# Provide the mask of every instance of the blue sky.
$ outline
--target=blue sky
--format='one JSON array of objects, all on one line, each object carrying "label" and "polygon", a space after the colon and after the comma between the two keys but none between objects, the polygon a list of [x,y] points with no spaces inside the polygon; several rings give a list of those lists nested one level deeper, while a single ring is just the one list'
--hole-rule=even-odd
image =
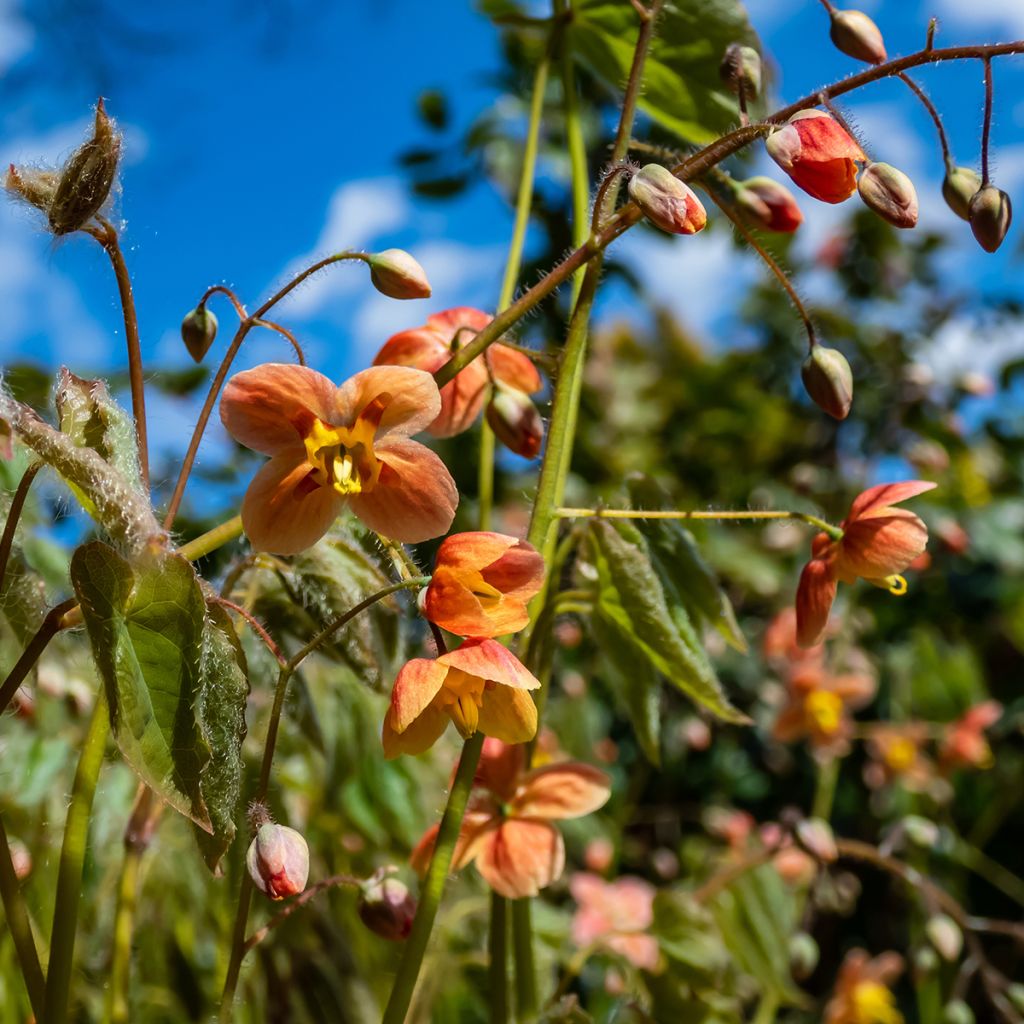
[{"label": "blue sky", "polygon": [[[467,0],[430,5],[404,0],[319,5],[310,0],[257,4],[227,2],[138,5],[116,0],[98,4],[99,21],[59,23],[52,4],[26,0],[0,0],[0,160],[53,161],[70,151],[87,127],[89,107],[100,92],[127,135],[120,214],[136,289],[146,357],[154,365],[187,365],[176,327],[207,285],[223,281],[253,305],[303,263],[343,247],[407,247],[423,263],[435,288],[431,301],[402,303],[385,300],[369,288],[363,267],[346,265],[318,277],[277,312],[303,339],[311,363],[338,378],[364,366],[389,334],[451,304],[494,305],[510,226],[510,213],[483,182],[454,204],[411,199],[396,163],[398,153],[434,139],[415,115],[415,98],[423,88],[443,87],[454,105],[451,138],[496,96],[487,78],[499,59],[496,33]],[[98,248],[84,237],[54,245],[26,212],[4,204],[0,217],[0,363],[29,355],[83,372],[123,365],[121,326],[114,285]],[[1011,242],[997,257],[985,257],[938,197],[941,163],[930,123],[903,86],[885,82],[862,92],[848,106],[875,156],[910,172],[921,192],[921,227],[951,230],[958,240],[945,261],[953,285],[1024,298]],[[732,342],[728,295],[759,272],[754,262],[737,261],[724,233],[680,241],[638,231],[619,243],[621,257],[642,267],[653,293],[715,341]],[[857,67],[828,44],[826,16],[813,0],[750,0],[751,17],[778,65],[778,93],[791,100]],[[1022,0],[866,0],[860,6],[879,21],[892,54],[918,49],[930,14],[943,18],[939,44],[1024,37]],[[1024,59],[996,63],[996,182],[1024,202]],[[981,66],[943,66],[919,74],[944,113],[959,161],[976,166],[981,96]],[[980,355],[974,324],[963,319],[935,339],[932,357],[939,372],[952,373]],[[188,432],[190,408],[166,399],[153,403],[150,432],[158,449],[181,450]],[[844,213],[806,200],[802,244],[813,252]],[[288,356],[277,338],[253,335],[237,366]],[[985,340],[983,362],[1024,351],[1024,334]],[[601,309],[604,316],[637,315],[613,289]],[[227,449],[216,425],[204,455],[212,459]],[[826,279],[804,284],[810,295],[827,294]],[[217,307],[224,328],[232,321],[228,308]]]}]

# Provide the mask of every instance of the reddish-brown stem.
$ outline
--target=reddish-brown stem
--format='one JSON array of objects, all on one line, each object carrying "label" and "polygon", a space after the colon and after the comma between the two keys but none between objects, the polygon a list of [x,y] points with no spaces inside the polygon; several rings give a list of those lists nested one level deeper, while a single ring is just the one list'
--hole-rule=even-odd
[{"label": "reddish-brown stem", "polygon": [[213,599],[219,604],[235,612],[243,617],[255,631],[269,651],[282,668],[287,664],[287,660],[283,655],[278,647],[265,628],[248,610],[224,597],[218,597]]},{"label": "reddish-brown stem", "polygon": [[221,285],[215,285],[208,288],[198,304],[199,309],[205,305],[209,298],[216,294],[223,294],[228,298],[240,320],[245,320],[248,315],[244,306],[233,291],[228,287]]},{"label": "reddish-brown stem", "polygon": [[982,187],[990,185],[990,175],[989,152],[992,116],[993,100],[992,64],[990,56],[983,57],[985,94],[981,157],[982,171]]},{"label": "reddish-brown stem", "polygon": [[8,515],[0,542],[0,593],[2,593],[4,584],[6,571],[13,544],[18,523],[30,488],[33,480],[44,464],[40,462],[31,464],[23,474],[12,499]]},{"label": "reddish-brown stem", "polygon": [[276,332],[286,339],[291,345],[295,352],[299,364],[305,367],[306,363],[304,353],[299,343],[294,334],[282,325],[275,322],[263,319],[254,319],[253,324]]},{"label": "reddish-brown stem", "polygon": [[77,601],[73,598],[61,603],[50,610],[0,688],[0,715],[4,712],[22,683],[36,663],[50,641],[62,629],[62,620],[66,612],[77,605]]},{"label": "reddish-brown stem", "polygon": [[946,170],[953,168],[953,163],[948,140],[940,114],[930,99],[921,87],[905,73],[899,73],[898,77],[907,85],[920,101],[934,122],[938,134],[944,162]]}]

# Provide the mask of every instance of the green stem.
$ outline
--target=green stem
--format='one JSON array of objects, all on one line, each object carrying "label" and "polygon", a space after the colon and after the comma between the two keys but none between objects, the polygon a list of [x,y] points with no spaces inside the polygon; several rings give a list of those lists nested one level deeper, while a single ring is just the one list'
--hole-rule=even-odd
[{"label": "green stem", "polygon": [[190,561],[195,561],[238,537],[242,534],[242,516],[238,515],[220,524],[212,529],[181,546],[179,553]]},{"label": "green stem", "polygon": [[49,611],[18,660],[0,687],[0,715],[4,712],[23,682],[38,660],[50,641],[65,625],[65,615],[78,606],[74,599],[69,599]]},{"label": "green stem", "polygon": [[492,891],[489,930],[488,998],[490,1009],[490,1024],[507,1024],[509,1017],[508,990],[508,900]]},{"label": "green stem", "polygon": [[536,974],[532,945],[532,919],[530,898],[515,900],[512,905],[512,920],[513,942],[516,971],[516,1018],[519,1024],[532,1024],[538,1017],[538,998]]},{"label": "green stem", "polygon": [[780,1002],[778,994],[773,991],[767,991],[762,995],[754,1018],[751,1024],[773,1024],[776,1018]]},{"label": "green stem", "polygon": [[[560,65],[563,93],[563,111],[567,149],[570,161],[572,204],[572,236],[574,246],[579,250],[585,243],[590,232],[589,215],[590,179],[575,77],[575,65],[570,47],[563,44]],[[574,274],[570,309],[577,303],[585,273],[581,267]],[[571,5],[568,0],[561,0],[560,6],[567,14]]]},{"label": "green stem", "polygon": [[399,968],[383,1018],[383,1024],[403,1024],[410,1005],[424,955],[443,892],[484,739],[483,733],[478,732],[465,743],[437,836],[433,855],[420,892],[420,900],[410,936],[406,942]]},{"label": "green stem", "polygon": [[34,1016],[41,1020],[44,1005],[45,983],[32,931],[31,924],[14,867],[7,835],[0,817],[0,891],[8,929],[11,935]]},{"label": "green stem", "polygon": [[810,817],[830,821],[839,772],[840,762],[839,758],[831,758],[819,767]]},{"label": "green stem", "polygon": [[494,465],[496,446],[494,433],[487,422],[481,422],[478,471],[478,499],[479,511],[478,522],[480,530],[486,531],[491,529],[494,498],[495,469]]},{"label": "green stem", "polygon": [[75,941],[91,810],[110,728],[105,691],[101,688],[98,693],[76,771],[65,827],[58,874],[44,1008],[41,1024],[63,1024],[68,1018],[68,1008]]}]

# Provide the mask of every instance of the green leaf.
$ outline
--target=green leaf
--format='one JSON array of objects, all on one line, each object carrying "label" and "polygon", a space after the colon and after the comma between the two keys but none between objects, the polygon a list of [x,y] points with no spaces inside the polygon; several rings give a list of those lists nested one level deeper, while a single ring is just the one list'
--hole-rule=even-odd
[{"label": "green leaf", "polygon": [[657,938],[661,949],[673,962],[673,971],[684,976],[693,987],[715,986],[720,983],[731,963],[730,954],[723,944],[711,914],[686,893],[672,890],[661,890],[655,897],[653,908],[654,916],[652,932]]},{"label": "green leaf", "polygon": [[142,559],[134,566],[101,541],[80,546],[71,560],[71,576],[109,704],[113,734],[126,761],[158,795],[209,833],[213,831],[209,810],[203,798],[200,776],[212,755],[196,714],[201,694],[206,606],[199,582],[189,561],[172,553]]},{"label": "green leaf", "polygon": [[749,720],[728,702],[681,606],[670,612],[662,585],[651,564],[643,538],[626,523],[613,524],[606,520],[594,519],[590,523],[599,588],[596,610],[608,628],[616,630],[625,642],[632,642],[639,657],[681,691],[725,721],[744,723]]},{"label": "green leaf", "polygon": [[[724,87],[719,76],[719,64],[728,45],[736,42],[760,48],[740,0],[674,0],[664,6],[647,59],[639,107],[667,129],[689,143],[707,144],[738,122],[737,98]],[[566,33],[576,59],[612,90],[620,91],[628,77],[640,23],[634,7],[623,0],[582,0],[574,5],[574,16]]]}]

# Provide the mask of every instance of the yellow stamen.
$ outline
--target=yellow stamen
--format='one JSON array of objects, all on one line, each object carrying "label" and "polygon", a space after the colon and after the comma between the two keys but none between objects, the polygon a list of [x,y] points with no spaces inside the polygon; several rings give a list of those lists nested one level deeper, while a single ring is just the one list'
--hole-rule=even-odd
[{"label": "yellow stamen", "polygon": [[908,585],[906,579],[900,575],[893,575],[886,578],[886,582],[889,592],[896,596],[902,596],[906,594],[908,590]]},{"label": "yellow stamen", "polygon": [[903,1024],[904,1018],[895,1005],[895,999],[891,991],[881,984],[873,981],[864,981],[855,985],[852,995],[852,1019],[858,1024]]},{"label": "yellow stamen", "polygon": [[831,735],[838,731],[842,720],[843,703],[840,697],[831,691],[823,690],[816,690],[808,695],[805,702],[805,709],[808,716],[819,731],[826,735]]},{"label": "yellow stamen", "polygon": [[891,741],[883,755],[886,764],[895,774],[902,774],[911,768],[917,759],[917,745],[910,739],[901,736]]},{"label": "yellow stamen", "polygon": [[440,697],[442,704],[461,735],[467,739],[477,731],[485,684],[483,679],[457,669],[451,669],[448,674]]},{"label": "yellow stamen", "polygon": [[369,403],[351,427],[329,425],[318,419],[314,419],[304,439],[307,460],[313,471],[311,475],[318,485],[332,487],[341,495],[348,496],[373,490],[380,475],[381,465],[374,453],[373,442],[389,396],[383,395]]}]

